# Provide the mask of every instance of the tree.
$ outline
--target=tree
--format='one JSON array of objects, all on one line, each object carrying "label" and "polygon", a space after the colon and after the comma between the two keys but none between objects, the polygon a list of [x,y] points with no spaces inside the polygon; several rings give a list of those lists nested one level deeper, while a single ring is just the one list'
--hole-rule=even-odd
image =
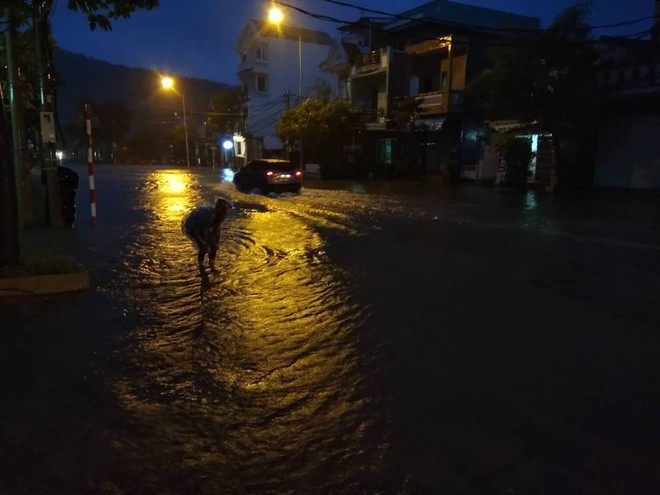
[{"label": "tree", "polygon": [[[16,189],[10,177],[11,162],[7,155],[11,133],[4,123],[4,115],[0,115],[2,122],[0,126],[0,240],[0,270],[9,269],[17,265],[19,261],[17,218]],[[159,0],[68,0],[67,5],[70,10],[78,11],[86,15],[91,29],[110,30],[112,20],[128,17],[137,10],[150,10],[158,6]],[[0,0],[0,21],[13,23],[8,28],[21,27],[23,31],[33,30],[38,33],[45,25],[45,39],[50,40],[48,22],[44,22],[49,16],[55,0]],[[36,53],[32,50],[22,50],[23,60],[18,60],[19,65],[25,66],[30,64],[29,57]],[[52,43],[51,48],[46,65],[52,65]],[[30,25],[35,20],[37,25]],[[9,16],[11,8],[13,15]]]},{"label": "tree", "polygon": [[240,129],[238,129],[242,119],[241,110],[242,96],[240,88],[233,88],[226,91],[213,95],[210,102],[207,120],[207,130],[212,133],[227,134],[231,134]]},{"label": "tree", "polygon": [[[114,155],[116,145],[128,135],[131,128],[132,116],[131,110],[123,102],[104,102],[102,103],[91,103],[90,105],[93,117],[92,124],[96,121],[98,126],[94,131],[94,147],[96,152],[102,161],[117,159]],[[80,108],[84,108],[83,104]]]},{"label": "tree", "polygon": [[290,142],[301,139],[304,145],[305,156],[321,165],[322,173],[327,176],[341,174],[341,145],[357,129],[362,127],[362,114],[358,108],[346,102],[339,100],[327,100],[311,98],[306,100],[300,105],[282,114],[277,125],[278,133],[283,141]]},{"label": "tree", "polygon": [[[588,170],[577,166],[575,157],[564,152],[576,143],[581,144],[590,143],[599,113],[599,106],[594,89],[596,54],[587,20],[590,12],[588,2],[581,2],[560,13],[548,29],[528,36],[507,40],[493,50],[493,64],[467,87],[467,99],[472,111],[488,119],[517,119],[529,122],[536,121],[544,129],[553,134],[560,183],[574,185],[588,180]],[[581,170],[586,170],[582,177],[578,174]]]},{"label": "tree", "polygon": [[[160,0],[68,0],[67,7],[71,10],[83,13],[87,16],[90,29],[94,30],[98,28],[102,30],[111,30],[112,26],[112,21],[117,19],[128,18],[137,10],[150,10],[158,6]],[[43,3],[49,11],[52,7],[54,0],[0,0],[0,9],[4,10],[11,6],[17,8],[19,13],[23,15],[26,20],[30,18],[30,14],[38,3]]]}]

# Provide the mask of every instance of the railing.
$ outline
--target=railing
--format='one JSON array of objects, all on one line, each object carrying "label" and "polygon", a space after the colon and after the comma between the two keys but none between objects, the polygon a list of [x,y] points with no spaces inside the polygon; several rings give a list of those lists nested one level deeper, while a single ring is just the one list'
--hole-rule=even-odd
[{"label": "railing", "polygon": [[421,115],[448,113],[448,91],[435,91],[437,92],[422,93],[414,96],[417,103],[417,113]]},{"label": "railing", "polygon": [[417,114],[421,115],[442,114],[462,110],[463,95],[461,91],[452,91],[450,96],[449,91],[444,90],[417,94],[413,96],[417,102]]},{"label": "railing", "polygon": [[357,58],[355,66],[357,73],[363,73],[378,70],[382,68],[382,58],[380,50],[376,50],[365,54],[362,54]]}]

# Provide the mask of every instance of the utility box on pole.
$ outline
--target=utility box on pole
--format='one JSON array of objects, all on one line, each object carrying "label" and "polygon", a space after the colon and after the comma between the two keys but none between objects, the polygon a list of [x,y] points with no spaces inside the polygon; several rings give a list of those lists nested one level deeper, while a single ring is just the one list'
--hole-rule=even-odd
[{"label": "utility box on pole", "polygon": [[41,146],[44,174],[46,179],[48,216],[50,226],[57,229],[63,228],[62,205],[58,179],[57,162],[55,151],[56,136],[54,95],[55,91],[52,52],[48,46],[50,39],[49,17],[53,4],[53,0],[45,0],[36,4],[34,24],[36,37],[36,51],[39,64],[39,92],[41,108]]}]

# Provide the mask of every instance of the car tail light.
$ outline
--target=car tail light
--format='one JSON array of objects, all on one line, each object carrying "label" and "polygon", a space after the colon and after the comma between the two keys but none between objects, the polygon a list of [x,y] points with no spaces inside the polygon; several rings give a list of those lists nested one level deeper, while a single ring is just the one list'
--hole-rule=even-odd
[{"label": "car tail light", "polygon": [[300,171],[296,171],[295,174],[296,177],[301,177],[302,175],[302,171],[298,170]]},{"label": "car tail light", "polygon": [[266,174],[267,176],[271,176],[275,173],[272,171],[267,171]]}]

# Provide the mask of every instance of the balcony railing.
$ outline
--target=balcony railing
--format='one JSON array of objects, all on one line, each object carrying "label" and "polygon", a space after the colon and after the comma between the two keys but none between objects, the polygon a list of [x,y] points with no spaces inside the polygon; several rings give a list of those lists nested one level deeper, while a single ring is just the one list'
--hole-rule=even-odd
[{"label": "balcony railing", "polygon": [[448,91],[437,91],[435,92],[422,93],[414,96],[417,103],[417,113],[421,115],[448,113]]},{"label": "balcony railing", "polygon": [[421,93],[413,96],[417,102],[417,115],[423,115],[442,114],[462,110],[462,102],[463,98],[462,91],[452,91],[451,96],[449,91],[444,90],[440,91]]},{"label": "balcony railing", "polygon": [[365,54],[362,54],[357,58],[355,66],[355,74],[362,74],[379,70],[383,68],[384,56],[383,58],[380,50],[376,50]]}]

